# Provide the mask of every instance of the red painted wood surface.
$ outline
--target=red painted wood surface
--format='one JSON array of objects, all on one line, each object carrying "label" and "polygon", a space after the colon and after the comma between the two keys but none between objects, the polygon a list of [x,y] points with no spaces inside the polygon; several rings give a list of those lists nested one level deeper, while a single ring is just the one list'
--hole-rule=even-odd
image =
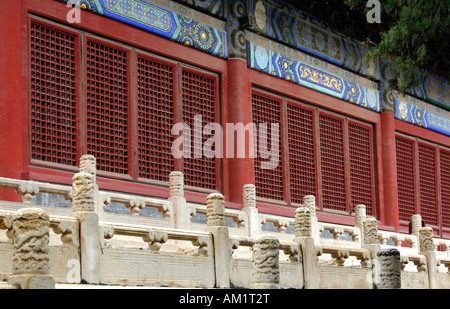
[{"label": "red painted wood surface", "polygon": [[[375,214],[384,228],[403,232],[407,227],[408,219],[399,209],[401,187],[397,163],[396,132],[414,139],[414,163],[413,170],[414,212],[424,210],[432,216],[436,213],[435,232],[450,237],[448,194],[449,176],[447,171],[450,137],[394,119],[393,113],[377,113],[310,89],[247,68],[245,61],[237,59],[223,60],[92,13],[82,12],[82,24],[69,25],[66,20],[68,9],[65,4],[50,0],[22,0],[5,3],[0,1],[0,23],[3,41],[0,47],[2,69],[0,76],[2,98],[0,120],[3,130],[0,140],[0,176],[70,184],[73,173],[77,171],[78,159],[85,152],[93,149],[98,152],[99,170],[97,181],[102,189],[163,197],[168,197],[167,171],[183,169],[183,159],[161,160],[151,165],[151,158],[167,152],[169,140],[167,126],[147,126],[145,119],[161,110],[163,105],[173,101],[171,112],[167,116],[175,122],[183,120],[183,94],[183,78],[203,77],[196,93],[199,97],[209,81],[214,89],[212,119],[226,129],[226,123],[253,123],[251,102],[253,91],[281,97],[286,110],[281,110],[278,120],[283,129],[280,143],[281,165],[279,186],[280,196],[273,199],[276,188],[270,188],[270,180],[265,185],[274,192],[257,201],[260,212],[292,216],[304,193],[316,194],[319,220],[344,224],[354,224],[351,207],[360,199],[372,204],[370,214]],[[82,68],[87,66],[86,52],[90,41],[111,49],[124,51],[124,77],[128,82],[122,90],[128,93],[123,99],[127,112],[123,118],[127,139],[123,144],[114,145],[105,153],[99,148],[94,148],[103,142],[100,135],[95,141],[88,141],[89,123],[81,123],[81,117],[93,121],[100,121],[103,115],[99,113],[86,117],[87,94],[83,94],[81,84],[89,80],[87,75],[81,76]],[[76,84],[65,114],[56,115],[55,122],[62,127],[66,126],[70,134],[52,141],[53,130],[43,134],[43,129],[51,123],[40,121],[48,113],[33,97],[42,92],[35,90],[48,78],[39,66],[31,66],[29,51],[34,52],[34,61],[42,61],[37,53],[45,49],[42,41],[31,41],[32,22],[46,30],[55,28],[54,39],[75,38],[71,50],[73,61],[65,61],[66,66],[73,66],[74,80],[65,75],[66,81]],[[186,196],[189,201],[204,203],[211,189],[220,191],[225,195],[228,207],[241,208],[243,185],[275,175],[255,175],[256,160],[250,157],[236,158],[236,144],[234,157],[214,161],[214,167],[203,181],[187,178],[194,186],[206,185],[203,189],[187,188]],[[320,179],[319,162],[327,159],[319,156],[320,136],[320,114],[324,122],[340,118],[342,145],[331,145],[330,151],[343,147],[339,184],[344,190],[343,203],[335,206],[333,193],[322,195],[329,179]],[[418,148],[420,143],[434,148],[433,166],[434,172],[430,174],[436,188],[432,200],[426,200],[423,195],[431,194],[432,181],[421,186],[418,176],[420,172]],[[161,88],[151,93],[131,88],[131,81],[145,83],[145,79],[167,74],[170,69],[172,84],[161,84]],[[148,152],[144,151],[143,135],[151,135],[163,141],[163,145]],[[122,160],[125,165],[115,166],[117,160],[101,158],[103,154],[114,153],[117,145],[125,147]],[[313,124],[312,132],[302,131],[304,135],[295,137],[295,121]],[[138,100],[141,94],[143,100],[153,100],[160,110],[144,111]],[[357,176],[364,168],[354,156],[367,157],[371,175]],[[311,145],[311,149],[297,158],[294,149],[303,143]],[[1,199],[19,200],[16,194],[10,190],[0,190]],[[100,95],[106,89],[92,78],[96,88],[88,96]],[[41,154],[47,147],[55,148],[55,157],[51,156],[43,160]],[[74,87],[69,85],[54,98],[59,100]],[[304,111],[321,109],[312,119],[308,119]],[[68,129],[66,118],[76,122],[76,129]],[[322,142],[333,139],[329,136],[334,129],[324,133]],[[66,151],[66,161],[61,160],[58,152]],[[158,96],[167,92],[173,94],[157,101]],[[422,151],[423,163],[432,156]],[[357,147],[358,142],[369,147],[365,151]],[[111,122],[98,122],[98,126],[109,126]],[[75,146],[68,142],[75,133]],[[309,162],[310,171],[305,171],[304,162]],[[103,71],[95,74],[108,74],[103,62]],[[101,105],[104,97],[94,101]],[[358,191],[358,183],[366,189]],[[167,121],[155,118],[154,123]],[[427,172],[428,168],[422,168],[422,175]],[[223,154],[229,146],[224,143]]]}]

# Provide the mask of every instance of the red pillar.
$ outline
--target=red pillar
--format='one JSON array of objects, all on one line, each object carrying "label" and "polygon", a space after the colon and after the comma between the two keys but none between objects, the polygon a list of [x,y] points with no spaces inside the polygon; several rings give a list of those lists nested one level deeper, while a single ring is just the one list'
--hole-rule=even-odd
[{"label": "red pillar", "polygon": [[[22,160],[23,156],[23,132],[24,128],[23,117],[23,110],[24,94],[22,88],[23,71],[22,70],[23,64],[21,60],[22,52],[26,47],[22,45],[22,41],[23,35],[26,35],[26,27],[22,28],[23,21],[22,16],[21,1],[0,1],[0,99],[0,126],[1,130],[0,137],[0,177],[14,178],[19,179],[23,168]],[[0,189],[0,200],[21,201],[19,197],[12,189]]]},{"label": "red pillar", "polygon": [[396,158],[395,129],[394,114],[391,112],[381,112],[381,119],[382,151],[383,179],[384,203],[384,217],[385,221],[384,224],[388,226],[392,226],[397,233],[399,229],[398,194],[397,179]]},{"label": "red pillar", "polygon": [[[250,87],[247,76],[247,66],[246,61],[239,59],[229,59],[227,67],[228,106],[227,111],[228,113],[227,122],[233,124],[242,123],[244,126],[252,122],[251,102]],[[254,184],[254,159],[249,157],[249,139],[246,137],[246,154],[245,158],[237,158],[237,142],[235,137],[234,146],[234,158],[228,158],[225,157],[228,163],[229,195],[229,201],[237,203],[242,203],[242,189],[245,184]],[[224,126],[225,138],[229,139],[226,134]]]}]

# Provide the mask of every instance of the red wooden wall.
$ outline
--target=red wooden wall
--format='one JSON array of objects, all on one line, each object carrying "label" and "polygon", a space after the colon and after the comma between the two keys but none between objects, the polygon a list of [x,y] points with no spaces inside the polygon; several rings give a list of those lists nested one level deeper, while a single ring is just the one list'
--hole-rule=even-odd
[{"label": "red wooden wall", "polygon": [[[97,158],[99,187],[105,189],[163,197],[168,197],[168,174],[173,170],[181,170],[185,175],[187,200],[203,203],[208,192],[219,191],[225,195],[228,207],[240,208],[243,184],[256,183],[259,211],[291,216],[305,195],[316,194],[319,220],[353,225],[353,207],[360,203],[367,205],[367,213],[378,218],[382,227],[393,230],[407,231],[410,215],[420,213],[426,223],[435,229],[436,234],[450,237],[450,137],[394,119],[392,114],[374,112],[315,91],[247,68],[245,61],[237,59],[224,60],[181,45],[95,14],[85,13],[81,24],[69,25],[66,20],[67,9],[64,4],[51,0],[23,0],[0,4],[0,21],[5,43],[0,46],[2,71],[0,75],[1,107],[3,112],[0,116],[3,132],[0,138],[0,176],[70,184],[81,154],[90,153]],[[264,148],[279,153],[279,163],[271,169],[262,169],[260,164],[267,161],[258,150],[256,158],[218,158],[196,157],[176,159],[171,154],[172,137],[171,130],[173,123],[184,122],[194,128],[194,115],[202,115],[203,124],[218,123],[225,129],[227,123],[267,123],[269,129],[267,142],[270,142],[270,123],[278,123],[280,130],[276,149],[267,143]],[[2,198],[18,199],[13,192],[1,190]],[[193,154],[210,137],[204,135],[199,144],[193,144]],[[231,145],[224,142],[223,154]]]}]

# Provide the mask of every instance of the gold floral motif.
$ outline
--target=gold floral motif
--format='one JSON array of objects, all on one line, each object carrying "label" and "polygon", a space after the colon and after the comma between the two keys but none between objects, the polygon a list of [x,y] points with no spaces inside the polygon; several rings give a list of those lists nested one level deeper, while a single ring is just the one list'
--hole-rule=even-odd
[{"label": "gold floral motif", "polygon": [[450,95],[450,88],[448,88],[438,82],[432,80],[428,80],[426,84],[426,93],[429,98],[445,103],[450,103],[449,99]]},{"label": "gold floral motif", "polygon": [[300,78],[318,85],[340,93],[343,89],[343,84],[341,79],[321,71],[315,69],[305,65],[301,64],[299,68]]}]

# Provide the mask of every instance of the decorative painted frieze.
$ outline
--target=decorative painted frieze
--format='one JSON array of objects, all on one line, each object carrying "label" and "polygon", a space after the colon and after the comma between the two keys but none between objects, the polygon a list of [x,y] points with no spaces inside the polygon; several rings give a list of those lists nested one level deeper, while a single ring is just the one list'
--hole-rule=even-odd
[{"label": "decorative painted frieze", "polygon": [[380,105],[377,84],[347,71],[297,51],[292,53],[294,56],[288,56],[282,53],[249,41],[247,45],[248,50],[247,55],[247,63],[249,67],[257,70],[315,90],[338,98],[374,111],[380,112]]},{"label": "decorative painted frieze", "polygon": [[[395,77],[386,76],[390,64],[383,61],[363,61],[366,51],[360,43],[355,41],[332,28],[324,22],[307,13],[281,1],[271,0],[177,0],[173,2],[168,0],[56,0],[62,2],[75,4],[83,9],[111,18],[179,43],[224,59],[236,57],[247,60],[250,67],[336,97],[360,106],[376,111],[389,111],[394,112],[399,103],[395,98]],[[419,86],[410,89],[411,95],[450,111],[450,86],[443,80],[422,74]],[[432,112],[427,108],[427,118],[422,121],[419,116],[409,117],[408,121],[439,132],[448,132],[447,123],[449,118],[443,118],[441,112]],[[254,43],[253,37],[261,35],[266,38],[267,44]],[[280,49],[282,45],[285,50],[296,50],[295,56]],[[363,76],[380,81],[379,86]],[[199,17],[209,16],[211,20]],[[276,50],[271,46],[280,46]]]},{"label": "decorative painted frieze", "polygon": [[210,26],[151,3],[145,0],[58,0],[67,3],[77,3],[81,8],[144,30],[149,32],[179,43],[208,53],[221,58],[227,58],[226,32]]},{"label": "decorative painted frieze", "polygon": [[211,15],[219,18],[223,18],[226,16],[225,1],[223,0],[176,0],[176,1],[195,8],[199,10],[203,11]]},{"label": "decorative painted frieze", "polygon": [[442,108],[409,96],[399,94],[395,100],[395,117],[403,121],[410,123],[450,136],[450,112]]},{"label": "decorative painted frieze", "polygon": [[426,99],[436,104],[441,105],[446,108],[450,110],[450,86],[446,85],[442,82],[438,81],[438,80],[427,77],[425,79],[423,88],[425,89]]},{"label": "decorative painted frieze", "polygon": [[322,21],[290,5],[280,1],[268,0],[250,0],[249,9],[254,21],[250,28],[253,31],[281,43],[286,44],[291,47],[315,56],[321,59],[373,78],[377,80],[378,74],[377,67],[378,69],[377,61],[371,61],[366,64],[363,60],[367,50],[357,42],[352,41],[328,26]]}]

